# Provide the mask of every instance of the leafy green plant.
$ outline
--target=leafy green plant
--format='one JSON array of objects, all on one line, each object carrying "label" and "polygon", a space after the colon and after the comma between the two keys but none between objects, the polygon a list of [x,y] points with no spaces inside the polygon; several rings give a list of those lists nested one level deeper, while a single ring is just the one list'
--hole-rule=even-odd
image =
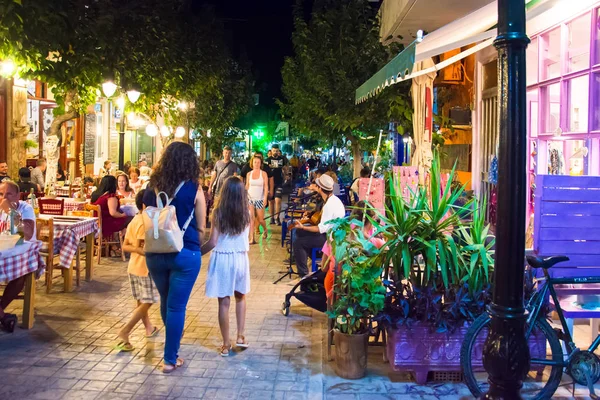
[{"label": "leafy green plant", "polygon": [[459,239],[461,243],[460,249],[461,253],[459,258],[464,270],[461,282],[466,282],[471,293],[480,292],[485,285],[490,283],[494,265],[494,253],[495,237],[489,234],[490,225],[485,223],[485,211],[487,203],[485,197],[482,201],[474,200],[474,208],[471,222],[466,226],[462,224],[458,226],[457,231]]},{"label": "leafy green plant", "polygon": [[460,225],[460,220],[456,211],[463,211],[463,207],[455,205],[464,192],[464,185],[458,189],[452,189],[452,182],[456,173],[456,164],[449,174],[446,184],[442,186],[442,177],[439,153],[434,150],[432,165],[429,175],[427,188],[421,187],[417,194],[419,201],[425,207],[421,210],[423,216],[412,238],[419,244],[416,248],[416,252],[424,259],[425,267],[420,276],[420,282],[414,282],[424,287],[431,279],[435,279],[439,271],[444,287],[448,288],[451,283],[458,283],[460,274],[459,252],[452,233],[454,227]]},{"label": "leafy green plant", "polygon": [[336,299],[327,315],[335,320],[335,327],[344,333],[349,334],[363,333],[367,330],[367,319],[380,313],[384,306],[385,290],[381,278],[385,256],[384,251],[376,247],[364,234],[362,229],[364,222],[348,218],[335,220],[330,241],[339,272],[336,279],[335,288]]},{"label": "leafy green plant", "polygon": [[27,139],[23,142],[23,146],[25,150],[27,150],[31,148],[37,148],[38,146],[37,142],[33,140]]}]

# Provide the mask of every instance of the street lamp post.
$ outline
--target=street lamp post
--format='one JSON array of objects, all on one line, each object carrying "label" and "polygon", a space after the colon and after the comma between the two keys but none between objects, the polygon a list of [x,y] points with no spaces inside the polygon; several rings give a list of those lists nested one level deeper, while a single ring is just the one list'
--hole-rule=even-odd
[{"label": "street lamp post", "polygon": [[525,336],[525,311],[523,305],[523,288],[525,241],[526,195],[526,139],[526,48],[529,41],[525,32],[525,0],[498,0],[498,36],[494,44],[498,50],[499,126],[498,179],[498,220],[496,228],[496,264],[494,274],[493,302],[489,308],[491,316],[491,329],[484,346],[483,362],[489,377],[490,389],[482,398],[489,399],[519,399],[523,379],[529,370],[530,358],[528,345]]}]

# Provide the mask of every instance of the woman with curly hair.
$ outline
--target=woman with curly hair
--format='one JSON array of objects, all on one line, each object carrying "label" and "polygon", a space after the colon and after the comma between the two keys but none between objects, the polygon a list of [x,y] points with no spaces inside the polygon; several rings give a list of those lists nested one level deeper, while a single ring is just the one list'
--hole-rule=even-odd
[{"label": "woman with curly hair", "polygon": [[203,191],[198,185],[199,163],[196,154],[190,145],[180,142],[173,142],[165,150],[149,182],[149,189],[144,194],[143,202],[145,206],[156,206],[156,192],[165,192],[172,200],[170,204],[175,206],[179,227],[183,230],[184,225],[190,220],[183,236],[184,248],[178,253],[146,253],[147,267],[161,297],[161,315],[166,331],[162,372],[169,373],[183,365],[183,360],[178,355],[184,325],[186,308],[191,292],[200,270],[201,261],[200,244],[204,232],[206,217],[206,209]]}]

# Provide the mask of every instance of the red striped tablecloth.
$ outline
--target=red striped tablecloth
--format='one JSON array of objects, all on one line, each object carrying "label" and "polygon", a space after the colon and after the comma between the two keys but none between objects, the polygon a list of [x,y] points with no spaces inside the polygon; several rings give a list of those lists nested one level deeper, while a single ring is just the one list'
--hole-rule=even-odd
[{"label": "red striped tablecloth", "polygon": [[0,252],[0,283],[4,284],[35,271],[36,273],[36,278],[39,278],[45,269],[44,259],[40,256],[40,251],[42,247],[42,241],[32,241],[26,242],[11,249]]}]

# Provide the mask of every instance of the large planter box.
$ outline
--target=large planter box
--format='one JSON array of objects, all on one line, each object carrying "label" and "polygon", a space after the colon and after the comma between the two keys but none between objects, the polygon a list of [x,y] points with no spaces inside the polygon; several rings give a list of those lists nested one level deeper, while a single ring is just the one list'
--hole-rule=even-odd
[{"label": "large planter box", "polygon": [[[388,339],[386,352],[392,369],[396,371],[413,372],[417,384],[426,384],[429,371],[460,372],[460,350],[468,327],[458,328],[453,334],[432,332],[429,327],[416,324],[408,328],[404,326],[397,328],[387,328]],[[546,353],[546,342],[543,334],[534,332],[530,341],[530,351],[533,356]],[[473,368],[483,370],[482,355],[486,335],[479,335],[479,341],[474,350]]]}]

